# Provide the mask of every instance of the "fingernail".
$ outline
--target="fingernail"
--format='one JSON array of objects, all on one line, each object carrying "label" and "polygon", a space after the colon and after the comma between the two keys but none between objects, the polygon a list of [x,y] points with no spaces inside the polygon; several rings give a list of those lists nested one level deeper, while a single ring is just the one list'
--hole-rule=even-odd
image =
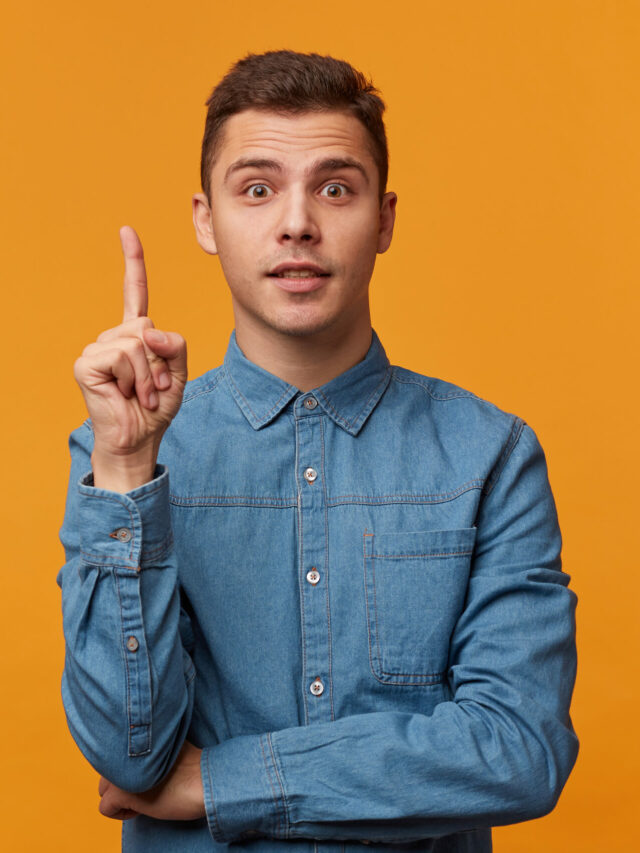
[{"label": "fingernail", "polygon": [[147,330],[146,334],[152,342],[159,343],[167,343],[167,337],[161,332],[152,328],[151,330]]},{"label": "fingernail", "polygon": [[149,395],[149,403],[152,408],[156,407],[158,403],[158,396],[156,392],[152,391]]},{"label": "fingernail", "polygon": [[157,379],[157,385],[160,389],[164,389],[168,388],[171,383],[170,377],[167,372],[162,372]]}]

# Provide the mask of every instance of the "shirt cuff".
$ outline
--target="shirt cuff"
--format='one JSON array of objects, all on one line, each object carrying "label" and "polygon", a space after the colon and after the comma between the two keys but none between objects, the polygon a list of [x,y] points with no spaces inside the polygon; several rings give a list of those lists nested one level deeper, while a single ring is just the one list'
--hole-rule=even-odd
[{"label": "shirt cuff", "polygon": [[277,765],[270,734],[244,735],[229,739],[215,746],[203,748],[201,758],[201,771],[205,807],[210,833],[215,841],[227,842],[264,836],[280,839],[288,839],[289,829],[288,811],[284,791],[281,771]]},{"label": "shirt cuff", "polygon": [[93,486],[93,472],[88,472],[78,482],[77,487],[79,495],[78,511],[81,553],[84,561],[94,565],[127,567],[138,570],[146,566],[157,565],[158,561],[172,545],[172,532],[169,499],[169,475],[167,466],[157,464],[154,473],[154,479],[126,493],[117,492]]}]

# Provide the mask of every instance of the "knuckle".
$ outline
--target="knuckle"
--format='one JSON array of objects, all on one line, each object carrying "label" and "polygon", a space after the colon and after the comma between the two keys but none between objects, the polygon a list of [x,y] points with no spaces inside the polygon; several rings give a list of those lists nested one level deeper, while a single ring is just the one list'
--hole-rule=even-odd
[{"label": "knuckle", "polygon": [[144,354],[144,345],[141,339],[137,337],[130,337],[128,338],[122,339],[122,347],[134,357]]},{"label": "knuckle", "polygon": [[112,365],[120,370],[127,370],[131,367],[129,359],[126,352],[123,349],[117,348],[113,350]]},{"label": "knuckle", "polygon": [[145,316],[135,318],[128,323],[129,333],[141,336],[144,329],[153,327],[153,324],[149,317]]},{"label": "knuckle", "polygon": [[74,377],[78,380],[81,378],[84,372],[86,362],[84,356],[81,356],[76,359],[74,363],[73,368]]}]

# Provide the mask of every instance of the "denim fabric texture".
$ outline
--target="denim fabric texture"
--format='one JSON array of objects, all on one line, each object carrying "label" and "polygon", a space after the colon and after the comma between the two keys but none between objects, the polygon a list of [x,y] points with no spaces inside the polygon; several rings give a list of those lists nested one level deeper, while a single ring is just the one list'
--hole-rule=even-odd
[{"label": "denim fabric texture", "polygon": [[68,562],[59,570],[66,650],[61,689],[68,725],[78,747],[98,772],[127,791],[146,791],[167,775],[185,739],[201,748],[206,817],[195,821],[161,821],[142,816],[123,822],[123,851],[218,851],[240,849],[270,853],[348,853],[369,844],[379,851],[491,851],[491,827],[539,817],[553,809],[576,759],[579,745],[568,713],[576,671],[575,596],[561,567],[562,541],[543,448],[525,420],[451,383],[391,365],[375,331],[365,359],[323,386],[304,393],[246,359],[232,333],[223,365],[188,383],[179,412],[163,437],[154,480],[124,494],[93,487],[90,458],[94,437],[89,420],[70,434],[71,474],[61,538]]}]

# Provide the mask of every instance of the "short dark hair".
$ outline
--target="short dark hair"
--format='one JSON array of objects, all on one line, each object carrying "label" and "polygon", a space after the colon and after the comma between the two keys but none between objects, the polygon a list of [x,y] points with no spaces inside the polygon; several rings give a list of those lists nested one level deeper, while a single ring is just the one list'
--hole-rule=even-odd
[{"label": "short dark hair", "polygon": [[385,128],[382,116],[385,105],[371,81],[345,61],[313,53],[306,54],[288,50],[281,50],[249,55],[235,63],[213,90],[205,104],[208,108],[201,152],[201,180],[202,188],[210,202],[210,176],[224,123],[231,116],[246,109],[259,109],[291,114],[330,109],[340,109],[349,112],[359,119],[368,131],[379,176],[379,195],[381,200],[386,188],[388,173],[388,150]]}]

